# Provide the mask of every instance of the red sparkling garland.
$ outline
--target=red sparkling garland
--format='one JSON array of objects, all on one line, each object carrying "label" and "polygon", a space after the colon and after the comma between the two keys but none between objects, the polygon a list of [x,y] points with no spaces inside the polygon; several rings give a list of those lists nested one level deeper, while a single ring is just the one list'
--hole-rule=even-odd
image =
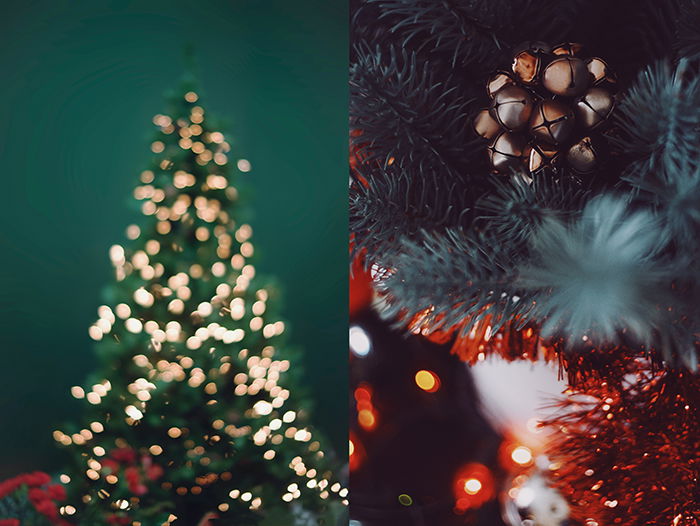
[{"label": "red sparkling garland", "polygon": [[656,368],[645,358],[633,358],[619,354],[607,369],[605,377],[587,377],[557,405],[558,411],[545,425],[556,432],[550,446],[550,456],[558,467],[554,473],[555,482],[573,505],[573,516],[587,526],[608,525],[633,526],[700,526],[700,376],[691,372]]}]

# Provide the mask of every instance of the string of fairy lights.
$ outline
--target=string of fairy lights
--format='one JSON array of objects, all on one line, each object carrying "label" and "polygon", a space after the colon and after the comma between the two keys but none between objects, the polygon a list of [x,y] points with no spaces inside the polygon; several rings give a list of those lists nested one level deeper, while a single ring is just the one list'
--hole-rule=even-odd
[{"label": "string of fairy lights", "polygon": [[[279,382],[291,366],[289,360],[279,358],[273,339],[285,333],[285,323],[266,319],[269,292],[264,288],[251,288],[256,271],[249,259],[253,256],[252,229],[249,224],[237,224],[227,209],[238,197],[238,190],[216,168],[228,165],[231,147],[221,132],[206,130],[204,109],[197,104],[199,96],[190,90],[183,98],[192,105],[188,119],[157,114],[152,121],[164,135],[177,138],[177,147],[190,154],[197,165],[212,171],[202,178],[175,165],[165,138],[151,143],[151,151],[160,157],[157,170],[144,170],[133,193],[149,226],[129,225],[126,237],[136,248],[114,244],[108,252],[118,283],[132,278],[136,284],[130,296],[113,306],[103,305],[98,308],[98,320],[88,329],[91,340],[119,344],[139,373],[135,379],[117,375],[86,388],[76,386],[71,389],[72,396],[94,406],[114,401],[114,385],[124,383],[126,394],[120,397],[121,414],[108,413],[73,434],[57,430],[52,435],[60,445],[82,447],[86,478],[96,484],[81,497],[84,505],[96,497],[107,500],[113,499],[110,489],[118,483],[120,475],[104,463],[109,453],[98,438],[118,419],[137,429],[156,397],[168,395],[174,384],[185,384],[192,389],[201,389],[208,405],[217,403],[216,395],[227,389],[237,397],[250,397],[244,425],[218,417],[210,421],[206,436],[194,438],[187,426],[166,426],[163,440],[182,440],[189,462],[195,458],[204,468],[212,463],[207,451],[210,446],[219,447],[227,439],[248,438],[259,450],[264,461],[274,461],[281,443],[291,441],[306,445],[287,467],[299,479],[289,484],[278,498],[287,504],[301,498],[303,492],[315,492],[320,499],[339,498],[346,506],[348,491],[327,471],[319,471],[313,464],[325,456],[320,444],[299,418],[302,412],[284,408],[292,393]],[[175,488],[170,481],[161,482],[161,487],[179,494],[200,494],[212,482],[234,483],[230,470],[213,471]],[[266,504],[256,490],[232,487],[227,496],[242,503],[251,510],[259,510]],[[210,266],[188,255],[187,242],[212,249]],[[139,506],[139,495],[112,500],[112,508],[126,511]],[[169,446],[153,437],[154,442],[145,449],[156,460]],[[65,516],[75,515],[79,504],[65,504],[60,511]],[[249,161],[240,158],[235,165],[243,173],[252,170]],[[260,341],[259,350],[242,344],[253,335]],[[115,447],[130,447],[126,439],[116,439]],[[217,510],[228,511],[230,502],[218,502]],[[71,476],[64,474],[60,482],[71,484]],[[164,524],[175,522],[178,516],[170,514]],[[137,343],[119,340],[131,334]],[[214,293],[202,296],[208,286]],[[171,175],[164,185],[162,174]]]},{"label": "string of fairy lights", "polygon": [[[388,521],[404,518],[399,509],[410,509],[420,524],[430,517],[431,509],[451,505],[456,516],[479,509],[494,498],[503,502],[503,513],[512,524],[531,524],[517,513],[529,506],[537,499],[539,505],[543,495],[553,492],[543,482],[547,474],[561,468],[559,463],[550,461],[544,453],[546,443],[538,417],[528,418],[526,429],[519,429],[505,433],[498,450],[497,467],[490,467],[476,461],[454,466],[452,492],[442,500],[426,499],[424,495],[413,495],[409,493],[396,493],[395,497],[398,509],[388,506],[371,510],[362,504],[362,513],[367,513],[373,517],[383,517]],[[375,390],[371,382],[361,377],[353,390],[354,413],[357,425],[356,431],[351,431],[349,444],[351,473],[361,470],[364,464],[372,461],[364,443],[376,442],[371,435],[385,433],[397,426],[394,414],[383,414],[375,400]],[[445,388],[438,372],[417,364],[405,381],[408,389],[410,384],[428,397],[440,395]],[[375,350],[372,335],[359,321],[349,327],[349,349],[353,360],[365,360]],[[563,513],[568,513],[568,507],[559,500],[552,500],[552,505],[561,506]],[[356,518],[351,521],[351,526],[363,526],[364,521]],[[374,451],[373,455],[382,454]]]}]

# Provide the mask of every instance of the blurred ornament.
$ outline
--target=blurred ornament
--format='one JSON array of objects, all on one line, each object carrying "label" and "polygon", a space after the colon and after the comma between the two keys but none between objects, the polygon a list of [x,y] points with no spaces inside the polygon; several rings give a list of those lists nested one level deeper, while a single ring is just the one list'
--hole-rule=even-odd
[{"label": "blurred ornament", "polygon": [[586,92],[576,103],[576,115],[580,124],[585,128],[592,129],[606,121],[612,112],[614,107],[614,101],[613,97],[607,90],[597,87],[593,87]]},{"label": "blurred ornament", "polygon": [[525,127],[530,119],[533,107],[532,95],[525,89],[521,87],[513,85],[508,85],[499,90],[494,97],[491,109],[491,113],[495,120],[504,128],[509,131],[516,131]]},{"label": "blurred ornament", "polygon": [[526,175],[526,169],[531,174],[570,168],[580,174],[590,174],[601,164],[604,143],[601,136],[591,134],[592,130],[599,130],[610,119],[615,107],[615,100],[611,89],[615,84],[615,77],[602,59],[595,57],[585,60],[581,59],[582,45],[575,43],[562,44],[552,49],[543,42],[530,42],[515,51],[512,74],[499,70],[490,77],[486,85],[486,90],[491,102],[490,110],[481,110],[474,116],[473,127],[478,135],[490,141],[488,152],[493,172],[503,174],[516,171]]},{"label": "blurred ornament", "polygon": [[569,524],[570,507],[561,493],[555,488],[550,485],[544,475],[536,471],[531,475],[520,475],[515,478],[511,486],[503,497],[503,519],[510,526],[565,526]]},{"label": "blurred ornament", "polygon": [[570,107],[558,100],[545,100],[538,104],[532,115],[530,122],[530,131],[536,140],[555,145],[560,144],[567,140],[574,128],[574,114]]},{"label": "blurred ornament", "polygon": [[472,365],[471,369],[477,389],[478,397],[483,408],[484,414],[492,426],[502,434],[511,436],[512,440],[506,456],[510,457],[516,447],[524,446],[535,452],[544,448],[544,435],[537,422],[551,414],[542,407],[549,401],[558,396],[566,389],[566,384],[558,377],[558,369],[554,364],[538,361],[533,363],[523,360],[511,362],[494,356],[487,360],[479,361]]},{"label": "blurred ornament", "polygon": [[555,95],[570,97],[581,95],[590,85],[590,75],[585,63],[581,59],[570,56],[563,56],[554,60],[547,65],[542,74],[542,85],[549,91]]},{"label": "blurred ornament", "polygon": [[501,132],[493,141],[489,147],[489,153],[492,166],[497,172],[506,173],[510,170],[516,170],[522,166],[525,159],[525,155],[527,144],[526,140],[521,134],[506,132]]}]

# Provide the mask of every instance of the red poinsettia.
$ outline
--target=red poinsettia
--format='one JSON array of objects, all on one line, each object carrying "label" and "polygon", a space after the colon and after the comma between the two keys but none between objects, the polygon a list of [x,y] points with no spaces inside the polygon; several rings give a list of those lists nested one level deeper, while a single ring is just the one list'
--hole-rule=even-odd
[{"label": "red poinsettia", "polygon": [[[38,514],[44,516],[52,524],[60,526],[71,526],[59,515],[57,502],[65,500],[66,496],[65,488],[58,484],[50,484],[51,480],[50,476],[42,472],[33,472],[25,474],[0,482],[0,499],[19,492],[26,492],[26,497]],[[11,517],[5,517],[0,520],[0,526],[23,526],[19,519]]]},{"label": "red poinsettia", "polygon": [[132,522],[129,517],[120,515],[112,514],[106,518],[108,524],[119,525],[117,526],[128,525]]},{"label": "red poinsettia", "polygon": [[163,468],[153,462],[153,458],[149,455],[145,454],[140,457],[134,449],[127,447],[122,447],[110,451],[109,456],[101,462],[102,466],[114,474],[118,473],[123,470],[124,479],[126,480],[129,491],[135,495],[141,496],[148,492],[148,488],[145,483],[145,479],[149,481],[156,481],[165,474]]}]

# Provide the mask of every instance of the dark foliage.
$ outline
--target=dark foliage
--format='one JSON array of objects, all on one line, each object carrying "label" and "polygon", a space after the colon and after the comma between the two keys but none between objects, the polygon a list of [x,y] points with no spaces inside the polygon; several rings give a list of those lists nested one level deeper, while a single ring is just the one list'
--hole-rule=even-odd
[{"label": "dark foliage", "polygon": [[633,181],[670,177],[686,159],[697,158],[700,141],[700,78],[689,74],[687,60],[681,60],[675,68],[667,62],[655,63],[644,69],[633,85],[625,94],[615,114],[620,134],[615,140],[631,161],[626,173],[633,175]]},{"label": "dark foliage", "polygon": [[396,163],[383,167],[377,163],[368,163],[360,166],[351,184],[350,199],[350,228],[354,235],[354,247],[356,251],[366,250],[371,255],[374,262],[390,261],[400,248],[402,239],[415,237],[423,228],[435,229],[466,224],[469,211],[467,193],[459,184],[440,177],[436,174],[416,175],[410,170],[403,170]]},{"label": "dark foliage", "polygon": [[[381,285],[387,294],[390,315],[408,317],[426,313],[436,326],[465,328],[480,317],[491,316],[497,326],[515,321],[572,330],[575,335],[595,334],[613,339],[613,333],[622,333],[625,340],[652,342],[666,360],[692,362],[697,315],[691,301],[698,281],[698,207],[700,135],[700,79],[695,59],[700,48],[698,0],[549,1],[417,0],[357,0],[353,8],[351,124],[361,177],[351,187],[351,228],[359,247],[366,248],[369,262],[390,270]],[[520,179],[498,178],[489,172],[484,143],[476,142],[469,123],[476,110],[486,104],[484,83],[491,72],[508,67],[507,57],[519,43],[531,41],[580,41],[591,55],[603,57],[618,75],[618,105],[612,125],[605,131],[610,147],[609,156],[594,173],[578,181],[544,175],[529,184]],[[592,294],[584,317],[576,317],[576,298],[565,277],[584,265],[587,251],[594,249],[585,272],[569,278]],[[612,189],[627,198],[603,201],[610,208],[584,218],[582,211],[591,198]],[[547,270],[556,263],[563,272],[559,283],[547,282],[542,271],[538,287],[523,277],[523,269]],[[653,288],[645,280],[646,264],[652,265]],[[610,278],[622,266],[630,272],[617,281]],[[630,282],[627,293],[609,289]],[[665,263],[659,267],[647,255],[652,253]],[[660,310],[674,313],[661,319],[655,316]],[[605,304],[599,310],[594,307],[599,298]]]},{"label": "dark foliage", "polygon": [[523,318],[532,307],[529,300],[517,295],[513,288],[513,280],[517,266],[517,254],[509,247],[495,240],[476,235],[468,236],[458,230],[445,230],[438,235],[434,232],[424,232],[421,240],[412,241],[405,240],[383,284],[386,288],[388,304],[386,314],[391,317],[405,316],[407,320],[419,315],[430,325],[446,330],[459,326],[465,331],[469,331],[466,321],[471,323],[484,319],[488,319],[493,331],[499,330],[503,324],[517,318]]},{"label": "dark foliage", "polygon": [[470,117],[474,110],[472,95],[449,76],[443,79],[437,78],[427,63],[419,61],[416,54],[394,47],[385,50],[360,46],[357,55],[357,62],[352,66],[350,84],[351,88],[350,113],[352,125],[362,133],[353,138],[357,153],[366,161],[377,160],[388,165],[390,160],[419,174],[436,174],[453,179],[466,172],[470,155],[478,151],[480,144],[470,132]]},{"label": "dark foliage", "polygon": [[[355,37],[368,39],[376,43],[398,44],[402,49],[411,49],[424,54],[445,67],[458,68],[468,66],[482,73],[488,73],[493,64],[506,59],[514,46],[525,40],[561,40],[566,34],[572,19],[570,14],[580,2],[576,1],[538,0],[483,1],[465,0],[368,0],[356,3],[353,26],[356,33]],[[385,31],[376,31],[380,25]]]},{"label": "dark foliage", "polygon": [[590,192],[577,182],[570,178],[554,182],[548,175],[535,175],[531,182],[521,177],[505,179],[493,178],[492,183],[494,189],[477,202],[477,210],[484,226],[505,243],[519,245],[529,240],[534,230],[548,219],[557,219],[564,220],[577,215]]}]

